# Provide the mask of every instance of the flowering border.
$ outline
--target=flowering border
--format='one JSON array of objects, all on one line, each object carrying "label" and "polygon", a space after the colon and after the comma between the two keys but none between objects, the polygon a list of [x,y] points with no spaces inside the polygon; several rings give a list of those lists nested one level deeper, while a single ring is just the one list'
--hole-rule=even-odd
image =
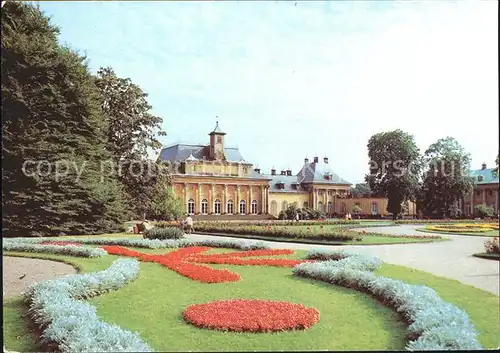
[{"label": "flowering border", "polygon": [[52,342],[56,343],[60,352],[115,352],[120,351],[143,352],[151,352],[152,348],[142,341],[137,333],[124,330],[117,326],[108,324],[100,320],[96,313],[96,307],[77,299],[85,299],[112,290],[118,289],[137,277],[139,269],[138,261],[131,259],[118,259],[108,269],[94,273],[71,275],[52,280],[42,281],[29,287],[24,294],[25,300],[30,306],[28,313],[33,320],[43,330],[42,339],[45,343]]},{"label": "flowering border", "polygon": [[292,254],[293,250],[284,249],[268,250],[259,250],[218,254],[201,254],[212,249],[209,247],[192,247],[184,248],[165,254],[158,255],[142,253],[124,248],[119,246],[103,246],[103,248],[108,254],[133,257],[145,262],[154,262],[170,269],[185,277],[205,283],[235,282],[240,280],[239,274],[223,269],[214,269],[207,266],[199,265],[198,263],[220,264],[250,266],[259,266],[292,267],[305,261],[303,260],[281,259],[242,259],[242,257],[283,255],[286,254]]},{"label": "flowering border", "polygon": [[83,247],[72,245],[54,245],[49,244],[43,245],[42,242],[28,242],[11,239],[3,239],[2,247],[4,251],[12,251],[36,253],[48,253],[81,257],[89,257],[91,258],[106,255],[105,251],[99,248]]},{"label": "flowering border", "polygon": [[409,341],[406,346],[406,350],[472,350],[483,349],[477,339],[477,333],[467,314],[457,307],[445,301],[431,288],[421,285],[411,285],[398,280],[376,275],[370,272],[380,267],[382,263],[379,258],[344,252],[329,252],[314,250],[309,253],[308,258],[320,258],[327,261],[312,263],[307,263],[296,266],[293,270],[295,275],[319,280],[357,290],[374,296],[401,313],[410,324],[408,328],[408,337]]},{"label": "flowering border", "polygon": [[307,329],[314,325],[320,319],[320,313],[314,308],[306,308],[305,305],[279,301],[234,299],[235,300],[220,300],[207,303],[190,305],[182,314],[185,321],[197,327],[225,331],[248,332],[276,332],[292,330],[302,330]]}]

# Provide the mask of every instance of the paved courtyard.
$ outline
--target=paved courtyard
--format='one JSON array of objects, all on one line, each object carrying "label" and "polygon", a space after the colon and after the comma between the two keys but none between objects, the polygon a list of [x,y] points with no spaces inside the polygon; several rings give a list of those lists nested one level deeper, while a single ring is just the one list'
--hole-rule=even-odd
[{"label": "paved courtyard", "polygon": [[[276,242],[265,242],[272,248],[283,248],[307,250],[312,249],[342,249],[377,256],[385,262],[408,267],[420,270],[444,277],[455,279],[465,284],[471,285],[500,296],[500,287],[499,283],[500,277],[499,262],[473,257],[472,253],[484,252],[484,241],[489,238],[476,236],[441,235],[451,241],[428,243],[382,245],[336,246],[318,245]],[[427,234],[415,230],[423,226],[407,225],[380,227],[375,230],[381,233],[398,235],[411,234]],[[193,234],[186,237],[196,239],[211,239],[215,238],[228,239],[232,238]],[[356,230],[373,231],[373,228],[360,228]]]}]

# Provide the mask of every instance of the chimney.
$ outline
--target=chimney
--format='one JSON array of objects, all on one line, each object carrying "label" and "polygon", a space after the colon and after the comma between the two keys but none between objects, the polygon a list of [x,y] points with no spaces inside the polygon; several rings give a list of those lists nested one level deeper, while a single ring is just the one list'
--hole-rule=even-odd
[{"label": "chimney", "polygon": [[309,163],[309,159],[306,157],[304,160],[305,165],[306,164]]},{"label": "chimney", "polygon": [[254,171],[259,174],[260,174],[260,168],[255,168]]},{"label": "chimney", "polygon": [[328,164],[328,157],[324,157],[324,163],[327,164]]},{"label": "chimney", "polygon": [[485,162],[484,164],[483,162],[482,167],[481,169],[484,170],[488,167],[487,166]]},{"label": "chimney", "polygon": [[318,163],[319,160],[318,157],[314,157],[314,163]]},{"label": "chimney", "polygon": [[271,169],[271,175],[276,175],[276,171],[273,167],[273,169]]},{"label": "chimney", "polygon": [[281,175],[286,175],[286,171],[284,170],[282,170],[281,173]]},{"label": "chimney", "polygon": [[292,174],[292,172],[289,168],[286,172],[287,177],[288,176],[291,176]]}]

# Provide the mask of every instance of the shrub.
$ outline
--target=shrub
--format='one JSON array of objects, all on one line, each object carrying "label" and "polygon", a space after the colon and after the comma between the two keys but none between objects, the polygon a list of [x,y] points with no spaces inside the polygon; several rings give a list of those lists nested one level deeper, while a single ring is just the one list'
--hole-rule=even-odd
[{"label": "shrub", "polygon": [[494,237],[494,238],[490,240],[491,239],[486,240],[484,244],[485,252],[487,253],[500,254],[500,242],[498,237]]},{"label": "shrub", "polygon": [[184,237],[184,233],[180,228],[176,227],[165,227],[163,228],[155,227],[148,230],[144,231],[143,238],[146,239],[157,239],[161,240],[168,239],[180,239]]},{"label": "shrub", "polygon": [[495,213],[494,210],[494,208],[485,204],[479,204],[474,207],[475,215],[480,218],[491,217],[493,217]]},{"label": "shrub", "polygon": [[40,282],[28,288],[24,294],[26,302],[30,305],[29,314],[36,324],[43,330],[42,340],[56,343],[60,352],[104,352],[135,351],[147,352],[153,350],[141,340],[139,334],[124,330],[117,326],[100,321],[96,313],[96,308],[77,299],[86,299],[110,290],[116,290],[137,277],[139,266],[137,260],[125,259],[118,259],[109,268],[103,271],[80,275],[73,275]]},{"label": "shrub", "polygon": [[337,261],[332,260],[314,263],[306,263],[298,265],[292,270],[295,275],[311,278],[369,293],[402,314],[409,323],[408,332],[409,341],[405,347],[409,350],[450,350],[483,349],[477,340],[477,334],[466,313],[455,306],[442,300],[436,292],[429,287],[418,285],[410,285],[398,280],[380,276],[376,276],[370,272],[382,264],[378,258],[341,252],[330,253],[316,250],[311,252],[308,257],[332,258],[343,258]]}]

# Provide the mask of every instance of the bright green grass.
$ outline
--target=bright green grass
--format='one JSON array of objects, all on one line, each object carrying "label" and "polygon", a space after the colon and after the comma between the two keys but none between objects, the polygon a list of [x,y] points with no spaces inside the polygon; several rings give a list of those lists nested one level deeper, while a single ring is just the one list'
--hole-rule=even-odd
[{"label": "bright green grass", "polygon": [[[242,281],[234,283],[204,284],[187,279],[157,264],[141,263],[140,278],[121,289],[92,299],[91,303],[97,306],[99,315],[107,322],[117,324],[126,329],[137,331],[156,351],[192,351],[311,350],[381,350],[400,349],[404,347],[405,326],[390,309],[382,306],[365,294],[320,282],[292,276],[291,269],[265,267],[210,265],[219,268],[226,268],[241,275]],[[321,314],[320,321],[310,329],[305,331],[271,334],[225,333],[209,330],[198,329],[183,322],[181,315],[183,310],[191,304],[231,298],[253,298],[292,301],[317,308]],[[480,333],[479,339],[485,348],[497,348],[500,343],[499,336],[500,328],[499,297],[459,282],[400,266],[385,264],[375,273],[411,283],[427,285],[437,291],[441,297],[466,311]],[[4,304],[4,336],[7,349],[21,351],[38,350],[20,316],[24,309],[20,301],[13,298]],[[117,257],[109,256],[93,259],[68,257],[46,254],[6,253],[10,255],[15,255],[53,259],[73,264],[84,273],[106,269]],[[135,249],[141,252],[156,253],[167,253],[166,249]],[[288,258],[304,258],[305,252],[297,251]],[[234,250],[217,249],[213,252],[222,252]]]},{"label": "bright green grass", "polygon": [[[367,295],[350,290],[293,276],[290,269],[268,267],[212,266],[229,269],[240,274],[243,280],[233,283],[205,284],[185,278],[157,264],[141,263],[140,278],[121,289],[92,299],[91,303],[97,306],[99,315],[106,321],[137,332],[157,351],[219,351],[278,350],[364,350],[373,349],[382,350],[403,349],[405,340],[405,325],[391,309],[383,306]],[[269,334],[231,333],[200,329],[185,323],[182,318],[182,311],[192,304],[232,298],[252,298],[289,301],[314,307],[321,312],[320,321],[310,329],[302,331]],[[85,272],[100,270],[109,266],[116,256],[106,256],[101,259],[69,259]],[[18,335],[23,328],[14,326],[7,321],[4,333],[11,338],[5,343],[9,350],[19,348],[12,336]],[[163,253],[168,251],[137,249],[144,252]],[[61,256],[47,255],[42,258],[67,259]]]},{"label": "bright green grass", "polygon": [[445,234],[452,235],[476,236],[489,237],[499,237],[500,235],[500,231],[496,230],[494,230],[483,232],[460,232],[444,231],[430,230],[426,228],[417,228],[417,231],[429,233]]}]

